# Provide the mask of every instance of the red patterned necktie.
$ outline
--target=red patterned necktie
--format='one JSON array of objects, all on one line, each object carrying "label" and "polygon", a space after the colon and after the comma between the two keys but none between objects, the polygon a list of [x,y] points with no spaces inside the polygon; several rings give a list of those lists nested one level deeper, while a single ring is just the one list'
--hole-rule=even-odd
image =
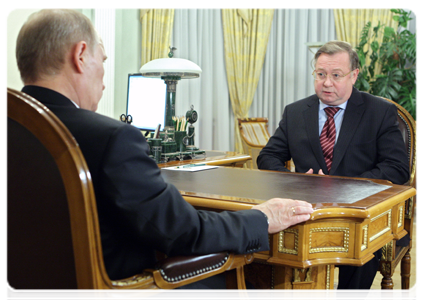
[{"label": "red patterned necktie", "polygon": [[335,142],[336,136],[336,130],[334,120],[333,118],[340,108],[338,107],[327,107],[324,109],[327,115],[327,119],[325,123],[320,136],[320,140],[323,153],[326,163],[329,174],[331,168],[333,156],[333,150]]}]

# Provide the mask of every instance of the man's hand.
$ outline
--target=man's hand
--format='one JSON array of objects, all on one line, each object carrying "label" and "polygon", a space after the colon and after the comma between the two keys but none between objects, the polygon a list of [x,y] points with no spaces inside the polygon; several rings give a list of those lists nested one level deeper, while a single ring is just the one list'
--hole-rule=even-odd
[{"label": "man's hand", "polygon": [[277,198],[273,198],[263,203],[253,207],[252,209],[256,209],[261,211],[267,215],[269,222],[269,226],[268,230],[269,234],[275,233],[283,230],[293,225],[306,221],[310,218],[310,214],[314,211],[311,204],[307,202],[298,200],[287,199]]},{"label": "man's hand", "polygon": [[[304,174],[313,174],[313,172],[314,172],[312,168],[311,168]],[[322,170],[321,168],[318,172],[318,175],[325,175]]]}]

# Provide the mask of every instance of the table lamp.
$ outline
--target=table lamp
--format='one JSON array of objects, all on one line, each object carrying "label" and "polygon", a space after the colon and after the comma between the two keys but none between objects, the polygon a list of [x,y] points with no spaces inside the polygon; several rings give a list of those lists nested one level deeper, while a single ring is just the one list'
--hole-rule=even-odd
[{"label": "table lamp", "polygon": [[169,47],[170,51],[167,58],[155,59],[143,65],[140,69],[141,75],[147,77],[154,77],[163,79],[167,87],[166,98],[164,131],[172,131],[174,127],[172,117],[175,117],[175,108],[176,86],[179,79],[187,79],[198,78],[202,70],[198,65],[188,60],[180,58],[173,58],[173,51],[177,49],[174,47]]}]

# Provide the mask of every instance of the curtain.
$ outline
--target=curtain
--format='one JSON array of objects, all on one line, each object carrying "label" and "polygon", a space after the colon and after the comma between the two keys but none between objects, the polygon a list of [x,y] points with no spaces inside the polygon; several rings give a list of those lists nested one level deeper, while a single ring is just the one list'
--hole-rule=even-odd
[{"label": "curtain", "polygon": [[147,9],[149,10],[142,9],[140,12],[140,18],[142,25],[142,29],[141,66],[154,59],[161,58],[165,58],[169,52],[170,41],[173,25],[174,13],[174,9]]},{"label": "curtain", "polygon": [[[171,45],[177,48],[173,56],[191,60],[202,68],[202,73],[198,79],[183,79],[178,82],[176,96],[176,115],[184,115],[189,109],[192,104],[197,111],[199,116],[198,121],[194,124],[196,133],[195,144],[201,149],[211,150],[234,151],[234,125],[235,119],[230,100],[225,65],[224,43],[221,10],[214,9],[175,9],[174,26]],[[254,98],[249,111],[249,117],[267,117],[269,121],[269,131],[271,135],[280,122],[285,105],[310,95],[314,93],[314,83],[312,73],[311,61],[313,56],[305,44],[309,42],[327,42],[336,38],[333,9],[279,9],[275,10],[264,62]]]},{"label": "curtain", "polygon": [[[392,18],[394,14],[388,9],[334,9],[336,31],[338,39],[349,42],[352,46],[354,48],[359,45],[362,29],[370,20],[371,24],[369,34],[373,34],[373,27],[377,26],[379,22],[397,30],[398,27],[396,22]],[[383,31],[380,31],[376,40],[381,44],[383,39]],[[368,48],[363,50],[370,50],[369,54],[366,59],[366,63],[370,63],[371,49]],[[381,66],[380,65],[375,69],[375,74],[380,73]]]},{"label": "curtain", "polygon": [[235,118],[235,152],[243,152],[241,139],[237,122],[237,118],[243,118],[248,117],[248,112],[255,94],[267,47],[268,40],[274,13],[274,9],[222,9],[222,18],[224,37],[224,42],[226,69],[231,103]]},{"label": "curtain", "polygon": [[198,121],[193,124],[195,128],[195,145],[201,149],[210,150],[220,150],[224,151],[233,150],[233,128],[230,123],[233,118],[230,102],[225,70],[224,57],[223,32],[221,14],[220,9],[177,9],[175,12],[172,45],[178,49],[174,53],[174,57],[188,59],[199,65],[202,71],[198,79],[183,79],[178,82],[176,94],[175,112],[177,116],[184,116],[192,104],[198,113]]},{"label": "curtain", "polygon": [[267,48],[266,55],[257,89],[249,113],[249,117],[265,117],[269,119],[268,128],[270,135],[274,133],[281,119],[285,106],[293,102],[314,94],[314,85],[312,61],[314,54],[308,48],[306,43],[313,42],[324,43],[336,39],[333,11],[332,9],[277,9],[274,14],[274,18]]},{"label": "curtain", "polygon": [[[372,24],[371,28],[377,26],[378,22],[394,28],[395,30],[396,22],[392,20],[393,13],[388,9],[334,9],[335,25],[338,40],[348,41],[354,48],[358,45],[363,27],[370,21]],[[381,43],[383,36],[383,31],[379,36],[379,43]]]}]

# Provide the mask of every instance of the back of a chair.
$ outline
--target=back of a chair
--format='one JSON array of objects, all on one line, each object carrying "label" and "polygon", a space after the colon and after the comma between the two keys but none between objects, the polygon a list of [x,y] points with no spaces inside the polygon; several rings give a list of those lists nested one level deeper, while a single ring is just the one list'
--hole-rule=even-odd
[{"label": "back of a chair", "polygon": [[[395,104],[397,108],[397,118],[400,130],[402,134],[406,147],[409,160],[410,175],[410,179],[407,184],[415,188],[416,186],[416,126],[414,118],[410,114],[409,112],[396,102],[386,98],[382,98],[387,101]],[[406,220],[411,220],[410,222],[411,224],[406,224],[407,229],[412,237],[413,223],[412,225],[414,210],[416,204],[415,201],[416,197],[415,196],[410,199],[407,211],[406,212]]]},{"label": "back of a chair", "polygon": [[53,289],[98,288],[104,280],[108,280],[102,261],[98,222],[94,192],[86,162],[74,138],[60,120],[46,107],[36,100],[23,93],[8,88],[8,165],[7,186],[8,190],[7,221],[8,239],[7,243],[8,281],[11,287],[18,289]]},{"label": "back of a chair", "polygon": [[238,118],[238,122],[244,153],[250,155],[253,159],[247,162],[248,168],[253,169],[257,169],[257,165],[256,160],[261,150],[267,143],[270,137],[268,130],[268,118]]}]

